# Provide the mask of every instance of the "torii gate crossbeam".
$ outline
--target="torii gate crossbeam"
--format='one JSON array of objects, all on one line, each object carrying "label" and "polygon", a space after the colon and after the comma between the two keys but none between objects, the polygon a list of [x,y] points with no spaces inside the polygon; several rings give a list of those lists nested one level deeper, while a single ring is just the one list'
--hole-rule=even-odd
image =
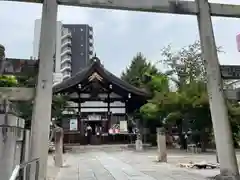
[{"label": "torii gate crossbeam", "polygon": [[76,6],[115,9],[154,12],[180,14],[197,15],[201,43],[202,47],[203,57],[205,61],[205,65],[207,72],[209,101],[215,137],[216,144],[220,165],[221,178],[226,179],[230,177],[235,180],[240,179],[238,169],[235,152],[234,150],[230,125],[228,118],[228,114],[223,93],[222,82],[216,48],[211,19],[211,16],[240,17],[240,5],[228,5],[208,3],[208,0],[196,0],[193,2],[175,0],[57,0],[44,0],[43,4],[42,19],[40,46],[40,59],[38,81],[32,125],[31,148],[31,158],[40,157],[40,180],[45,180],[46,178],[47,159],[48,143],[49,127],[51,115],[52,85],[52,78],[53,60],[56,28],[57,10],[57,4]]},{"label": "torii gate crossbeam", "polygon": [[[104,0],[68,0],[58,0],[59,4],[61,5],[76,6],[89,7],[109,9],[123,10],[138,11],[146,12],[165,13],[177,14],[188,15],[197,15],[199,11],[197,3],[193,1],[166,0]],[[217,3],[209,3],[209,7],[211,16],[232,17],[240,18],[240,5],[221,4]]]}]

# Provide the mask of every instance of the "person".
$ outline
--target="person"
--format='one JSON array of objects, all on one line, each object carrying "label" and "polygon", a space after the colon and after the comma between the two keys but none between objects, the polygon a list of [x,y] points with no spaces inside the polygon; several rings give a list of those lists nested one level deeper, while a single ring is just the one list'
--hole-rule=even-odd
[{"label": "person", "polygon": [[88,124],[86,128],[87,142],[87,144],[90,144],[91,142],[92,131],[92,127]]}]

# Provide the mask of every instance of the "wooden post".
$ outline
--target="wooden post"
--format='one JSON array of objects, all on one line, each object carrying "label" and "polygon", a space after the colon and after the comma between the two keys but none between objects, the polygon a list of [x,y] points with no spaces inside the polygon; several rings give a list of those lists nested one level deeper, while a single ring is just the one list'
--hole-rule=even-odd
[{"label": "wooden post", "polygon": [[[84,127],[84,123],[81,117],[81,94],[79,91],[78,96],[79,96],[78,109],[78,121],[80,124],[80,135],[83,137],[85,133],[84,131],[85,131]],[[82,141],[82,138],[81,139]]]}]

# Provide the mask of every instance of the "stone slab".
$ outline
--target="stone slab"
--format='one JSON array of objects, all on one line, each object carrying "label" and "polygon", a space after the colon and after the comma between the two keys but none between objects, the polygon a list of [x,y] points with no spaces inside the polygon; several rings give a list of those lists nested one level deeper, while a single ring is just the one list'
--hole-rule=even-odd
[{"label": "stone slab", "polygon": [[11,101],[27,101],[33,99],[35,94],[35,90],[34,88],[30,88],[14,87],[0,87],[0,97],[2,97],[6,98]]},{"label": "stone slab", "polygon": [[86,151],[82,151],[69,154],[70,156],[66,162],[66,167],[62,168],[61,169],[56,180],[202,180],[206,179],[206,177],[197,173],[192,172],[185,169],[179,168],[170,164],[164,163],[156,163],[156,161],[149,160],[147,153],[138,152],[130,151],[125,151],[105,152],[102,150],[96,151],[98,150],[91,151],[90,152],[88,148]]}]

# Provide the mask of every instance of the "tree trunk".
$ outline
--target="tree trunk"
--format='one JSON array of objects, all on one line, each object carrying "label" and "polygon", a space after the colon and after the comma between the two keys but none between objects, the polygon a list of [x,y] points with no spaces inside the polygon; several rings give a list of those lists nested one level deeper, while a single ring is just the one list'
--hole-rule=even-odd
[{"label": "tree trunk", "polygon": [[183,134],[182,133],[182,122],[177,125],[178,133],[180,141],[180,148],[183,149],[187,149],[186,145],[186,141]]},{"label": "tree trunk", "polygon": [[206,152],[207,147],[208,143],[208,135],[209,133],[205,131],[205,129],[204,129],[202,130],[201,130],[200,134],[201,152]]}]

